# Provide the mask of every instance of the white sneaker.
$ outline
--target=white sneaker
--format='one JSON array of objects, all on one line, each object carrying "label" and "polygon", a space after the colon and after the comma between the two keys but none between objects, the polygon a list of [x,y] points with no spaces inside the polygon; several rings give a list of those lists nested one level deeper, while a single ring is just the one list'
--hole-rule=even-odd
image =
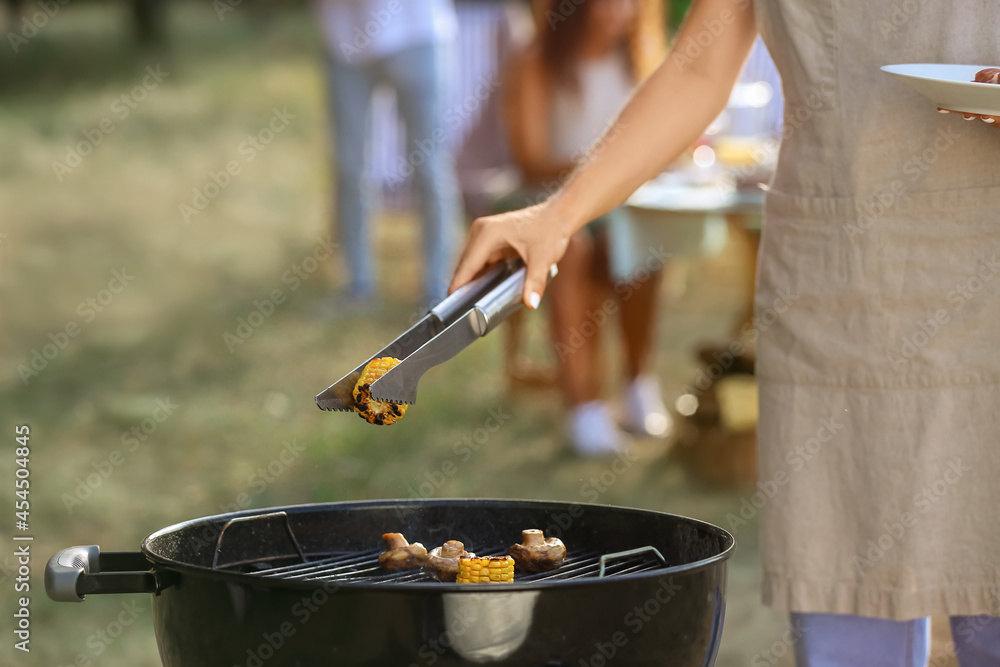
[{"label": "white sneaker", "polygon": [[664,438],[670,435],[674,429],[673,419],[663,402],[659,383],[654,375],[640,375],[627,386],[625,392],[625,402],[623,414],[623,426],[627,432],[647,437]]},{"label": "white sneaker", "polygon": [[592,457],[613,455],[626,449],[628,443],[625,436],[618,428],[607,405],[601,401],[592,401],[572,407],[567,415],[567,435],[574,452],[581,456]]}]

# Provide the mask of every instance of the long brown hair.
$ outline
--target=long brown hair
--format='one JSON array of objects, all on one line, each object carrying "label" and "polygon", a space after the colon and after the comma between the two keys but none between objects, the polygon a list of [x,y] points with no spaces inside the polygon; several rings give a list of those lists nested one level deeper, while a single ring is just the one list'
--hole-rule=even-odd
[{"label": "long brown hair", "polygon": [[[547,75],[553,83],[575,90],[578,86],[575,66],[578,61],[586,31],[586,26],[594,4],[593,0],[535,0],[534,11],[536,26],[536,39]],[[637,17],[625,40],[623,47],[635,82],[639,82],[651,73],[665,56],[666,39],[662,6],[662,0],[636,0],[638,7]]]}]

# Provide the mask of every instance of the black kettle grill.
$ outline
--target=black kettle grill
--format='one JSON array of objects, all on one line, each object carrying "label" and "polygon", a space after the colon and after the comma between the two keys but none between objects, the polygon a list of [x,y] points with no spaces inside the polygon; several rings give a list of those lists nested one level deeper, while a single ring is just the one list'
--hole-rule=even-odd
[{"label": "black kettle grill", "polygon": [[[45,571],[46,590],[55,601],[82,601],[87,594],[153,593],[154,626],[162,663],[168,667],[360,666],[501,665],[596,667],[604,665],[703,667],[714,664],[722,628],[725,605],[726,562],[735,549],[734,538],[722,529],[700,521],[659,512],[599,505],[530,501],[439,499],[328,503],[237,512],[188,521],[159,530],[143,540],[140,552],[101,553],[98,546],[71,547],[53,555]],[[378,566],[382,532],[398,532],[431,548],[456,538],[479,556],[504,554],[526,528],[539,528],[564,540],[568,559],[557,570],[534,574],[517,573],[513,584],[458,584],[437,582],[419,570],[388,572]]]}]

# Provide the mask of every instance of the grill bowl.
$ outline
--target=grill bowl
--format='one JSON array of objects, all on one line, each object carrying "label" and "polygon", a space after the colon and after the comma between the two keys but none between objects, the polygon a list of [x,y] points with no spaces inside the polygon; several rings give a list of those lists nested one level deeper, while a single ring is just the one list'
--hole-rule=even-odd
[{"label": "grill bowl", "polygon": [[[731,534],[710,524],[665,513],[607,506],[534,501],[444,499],[371,501],[305,505],[232,513],[193,520],[156,531],[142,542],[142,556],[149,570],[146,590],[159,590],[153,601],[155,629],[163,663],[169,667],[295,665],[573,665],[712,665],[716,653],[724,615],[726,563],[735,546]],[[512,585],[462,585],[434,582],[418,571],[389,576],[372,567],[382,532],[399,532],[431,549],[449,539],[459,539],[480,556],[498,552],[518,540],[524,528],[539,528],[564,540],[571,555],[560,569],[543,575],[520,575]],[[649,554],[606,560],[606,577],[598,577],[599,555],[653,546],[667,562],[665,566]],[[85,581],[77,584],[77,592],[112,592]]]}]

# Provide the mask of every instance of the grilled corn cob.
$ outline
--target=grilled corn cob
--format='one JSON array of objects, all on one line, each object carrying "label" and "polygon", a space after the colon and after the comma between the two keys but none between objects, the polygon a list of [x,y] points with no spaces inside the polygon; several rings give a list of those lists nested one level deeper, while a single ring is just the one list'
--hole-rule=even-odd
[{"label": "grilled corn cob", "polygon": [[459,562],[459,568],[456,580],[457,583],[508,583],[513,581],[514,575],[514,560],[509,556],[491,556],[489,557],[460,557]]},{"label": "grilled corn cob", "polygon": [[398,359],[390,357],[384,357],[371,360],[365,367],[353,390],[355,409],[361,417],[370,423],[378,425],[391,425],[400,419],[407,410],[408,405],[378,400],[372,397],[370,391],[371,384],[381,377],[392,368],[399,363]]}]

